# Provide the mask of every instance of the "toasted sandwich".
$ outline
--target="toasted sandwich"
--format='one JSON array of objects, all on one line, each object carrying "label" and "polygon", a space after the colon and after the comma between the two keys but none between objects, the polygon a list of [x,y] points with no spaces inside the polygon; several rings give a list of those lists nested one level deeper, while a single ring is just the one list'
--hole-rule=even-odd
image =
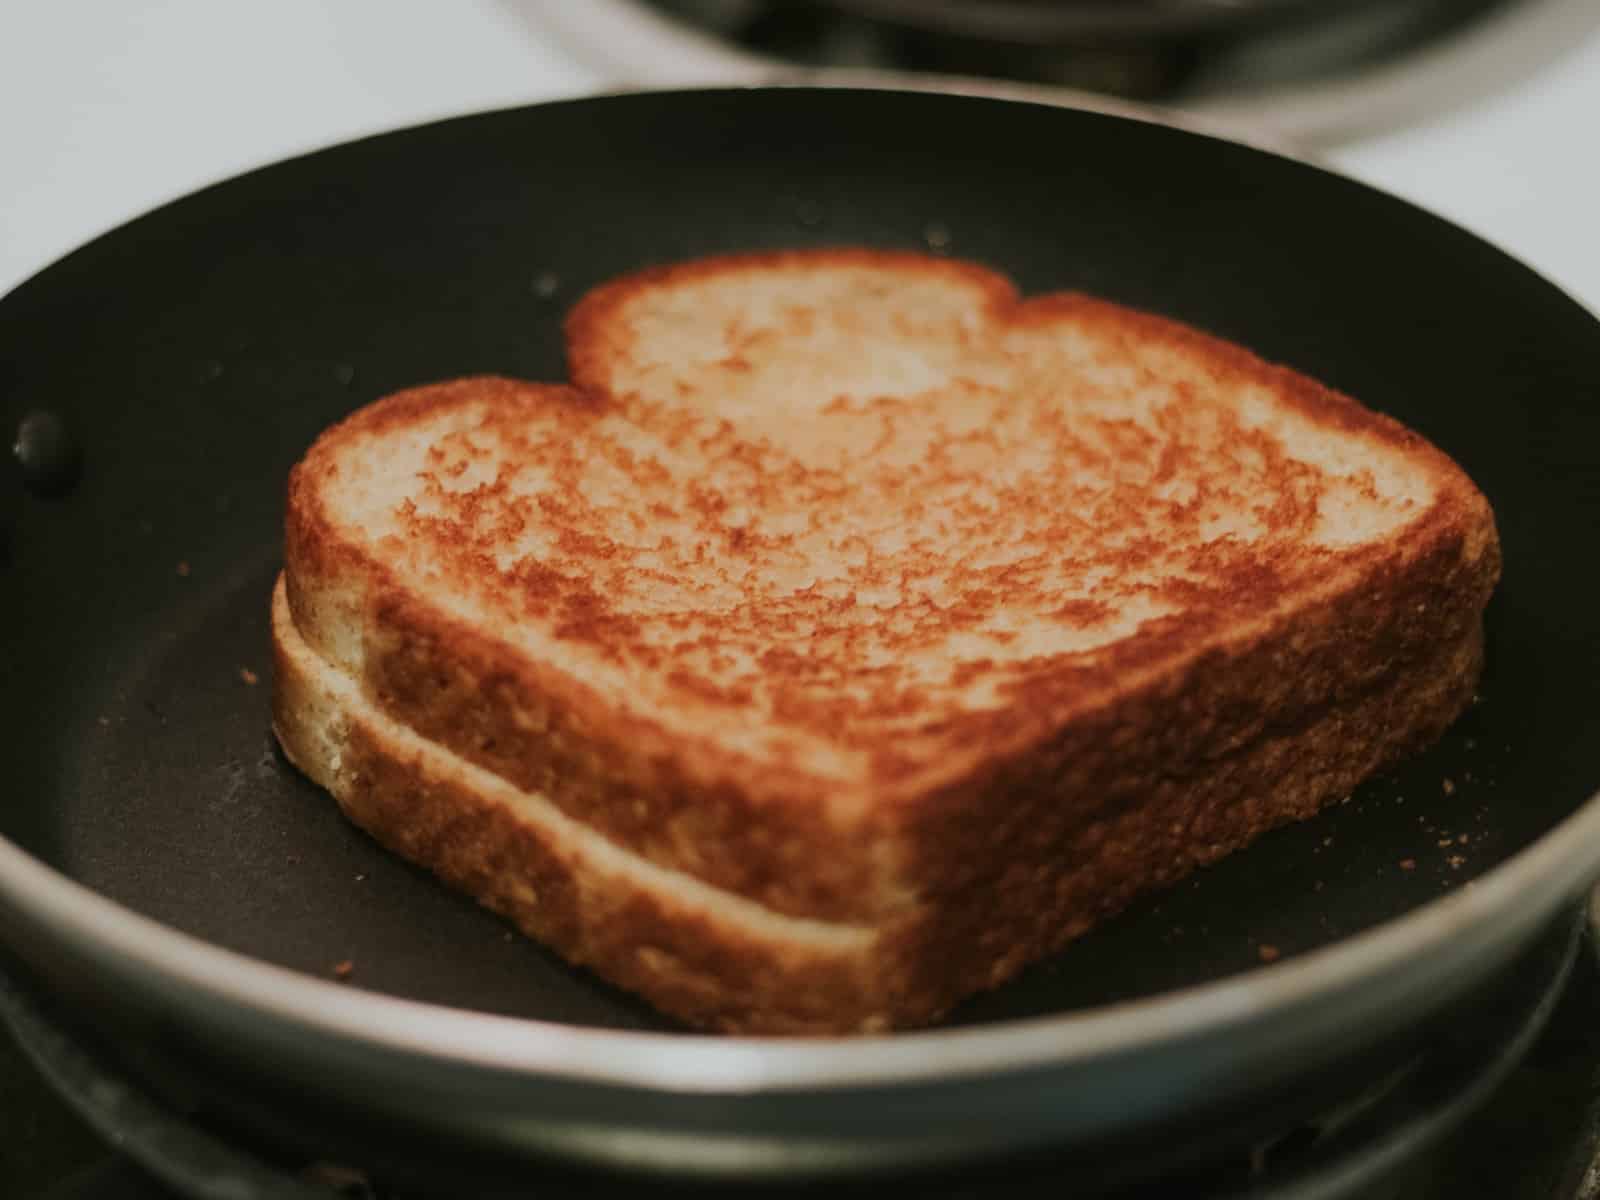
[{"label": "toasted sandwich", "polygon": [[700,1029],[771,1034],[860,1034],[927,1024],[1155,889],[1341,797],[1374,772],[1434,739],[1470,700],[1482,661],[1482,615],[1500,568],[1491,508],[1461,469],[1419,435],[1312,380],[1186,326],[1075,293],[1022,298],[1005,277],[977,264],[911,254],[844,249],[726,256],[648,270],[596,287],[567,317],[570,386],[478,376],[381,398],[323,433],[290,475],[284,568],[273,598],[275,731],[289,757],[379,841],[463,889],[560,954]]}]

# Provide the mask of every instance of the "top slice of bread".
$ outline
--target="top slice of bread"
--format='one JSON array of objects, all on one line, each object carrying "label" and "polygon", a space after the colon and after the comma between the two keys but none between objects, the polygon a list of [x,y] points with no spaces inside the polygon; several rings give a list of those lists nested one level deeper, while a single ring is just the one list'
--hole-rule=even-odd
[{"label": "top slice of bread", "polygon": [[[789,916],[888,927],[987,896],[991,961],[1014,965],[1132,895],[1347,790],[1365,772],[1440,730],[1470,694],[1483,607],[1499,570],[1490,508],[1461,470],[1418,435],[1299,375],[1183,326],[1075,294],[1020,299],[1006,278],[973,264],[906,254],[839,250],[734,256],[648,271],[593,290],[568,317],[569,388],[482,377],[405,391],[362,410],[322,435],[290,478],[285,567],[288,604],[300,636],[390,718],[554,806],[640,857]],[[1351,731],[1346,765],[1309,780],[1253,777],[1230,766],[1390,694],[1429,695],[1428,711],[1385,714],[1389,731]],[[1123,816],[1166,797],[1169,819],[1139,845],[1104,845]],[[1444,662],[1455,672],[1438,696],[1417,682]],[[1041,928],[1006,941],[1013,917]]]}]

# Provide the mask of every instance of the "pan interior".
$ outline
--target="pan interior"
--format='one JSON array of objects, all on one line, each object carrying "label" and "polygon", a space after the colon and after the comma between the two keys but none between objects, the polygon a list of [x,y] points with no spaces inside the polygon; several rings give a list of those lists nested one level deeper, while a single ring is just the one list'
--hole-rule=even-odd
[{"label": "pan interior", "polygon": [[1599,325],[1544,281],[1463,233],[1391,199],[1296,163],[1178,132],[1094,115],[933,96],[782,91],[635,97],[492,114],[390,135],[272,167],[173,204],[84,248],[0,302],[0,390],[8,423],[35,407],[63,413],[86,445],[86,477],[67,499],[23,502],[0,571],[0,616],[7,648],[4,834],[65,873],[133,909],[220,945],[323,977],[349,963],[351,985],[465,1008],[618,1028],[663,1028],[647,1009],[561,962],[370,842],[282,760],[268,730],[267,598],[278,566],[283,477],[316,432],[356,406],[399,386],[478,371],[560,379],[560,314],[591,283],[643,264],[732,249],[846,243],[945,249],[1009,270],[1027,291],[1077,287],[1186,320],[1306,371],[1417,427],[1463,463],[1494,503],[1506,549],[1506,579],[1489,612],[1489,665],[1479,701],[1436,748],[1340,804],[1144,902],[1006,988],[968,1003],[953,1019],[970,1023],[1088,1007],[1218,978],[1339,940],[1466,885],[1572,813],[1599,784],[1600,682],[1591,543],[1600,518]]}]

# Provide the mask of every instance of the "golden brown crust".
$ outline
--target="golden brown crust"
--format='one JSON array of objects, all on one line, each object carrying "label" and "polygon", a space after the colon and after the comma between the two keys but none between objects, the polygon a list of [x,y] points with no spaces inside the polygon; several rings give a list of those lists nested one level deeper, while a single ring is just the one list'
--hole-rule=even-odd
[{"label": "golden brown crust", "polygon": [[402,717],[412,728],[524,789],[550,796],[560,807],[655,862],[681,869],[782,912],[828,920],[873,917],[877,862],[861,848],[873,838],[873,817],[842,825],[815,801],[815,783],[768,770],[758,810],[743,779],[762,767],[733,758],[715,761],[711,747],[699,754],[653,722],[607,708],[590,694],[541,679],[493,637],[441,616],[420,598],[383,587],[373,594],[366,623],[370,635],[363,681],[385,710]]},{"label": "golden brown crust", "polygon": [[[825,920],[875,914],[878,861],[861,851],[881,822],[876,813],[842,822],[816,801],[817,781],[797,772],[745,760],[708,737],[689,740],[607,702],[583,681],[520,654],[493,633],[454,619],[428,597],[411,592],[377,550],[346,537],[324,509],[324,490],[348,439],[373,435],[467,400],[509,405],[565,403],[571,392],[508,380],[476,378],[402,392],[363,408],[327,432],[291,473],[288,491],[284,574],[289,605],[301,634],[324,656],[360,674],[368,693],[385,712],[517,786],[542,793],[623,845],[784,912]],[[350,661],[334,651],[347,627],[362,631],[359,657]],[[761,799],[752,800],[751,778],[760,780]]]},{"label": "golden brown crust", "polygon": [[[1456,649],[1478,639],[1484,603],[1499,573],[1497,553],[1463,559],[1458,532],[1447,527],[1373,570],[1365,588],[1341,590],[1299,612],[1293,625],[1274,636],[1223,642],[1152,685],[1117,691],[1117,681],[1160,661],[1159,642],[1142,655],[1114,653],[1096,667],[1105,677],[1080,684],[1114,699],[1069,723],[1022,755],[1000,756],[904,807],[908,873],[936,888],[980,886],[995,862],[1012,871],[1043,873],[1064,860],[1064,847],[1118,813],[1146,806],[1163,781],[1188,780],[1204,792],[1207,774],[1242,748],[1295,735],[1314,715],[1344,708],[1387,688],[1427,695],[1441,661],[1457,664]],[[1197,801],[1191,812],[1175,808],[1161,828],[1177,843],[1202,850],[1214,840],[1206,831],[1207,809]],[[1159,853],[1154,844],[1125,846],[1125,860],[1106,866],[1105,880],[1142,877]],[[1389,714],[1397,730],[1441,730],[1460,708],[1456,705],[1443,720],[1436,710]],[[1046,680],[1017,700],[1047,709],[1057,702],[1052,689],[1072,686],[1068,680]],[[1350,754],[1369,749],[1377,729],[1347,727]],[[1361,777],[1329,785],[1324,799],[1348,790]],[[1474,677],[1449,676],[1464,688]],[[1181,626],[1166,636],[1186,637]]]},{"label": "golden brown crust", "polygon": [[[903,1024],[926,1024],[968,994],[1003,983],[1023,967],[1062,947],[1146,892],[1171,885],[1196,869],[1232,853],[1271,829],[1312,816],[1322,807],[1348,795],[1364,778],[1432,742],[1471,701],[1482,663],[1482,630],[1475,625],[1456,638],[1436,644],[1430,656],[1290,728],[1270,731],[1239,749],[1181,775],[1129,770],[1120,781],[1122,793],[1087,822],[1068,827],[1019,819],[980,821],[971,805],[946,808],[952,825],[932,820],[924,838],[923,869],[952,868],[930,894],[925,919],[911,924],[883,950],[884,960],[905,963]],[[967,849],[955,853],[955,838],[967,839]],[[1046,810],[1036,805],[1027,814],[1037,817]]]},{"label": "golden brown crust", "polygon": [[[562,806],[642,853],[785,912],[827,919],[875,919],[903,904],[910,889],[884,883],[900,854],[863,856],[858,847],[895,842],[898,827],[908,831],[919,882],[941,858],[936,835],[955,796],[984,814],[996,789],[977,780],[1029,777],[1032,793],[1011,791],[1006,805],[1021,819],[1037,805],[1059,824],[1093,819],[1082,799],[1063,809],[1051,796],[1082,793],[1098,777],[1081,766],[1052,781],[1029,765],[1063,758],[1102,764],[1105,730],[1138,761],[1160,760],[1169,771],[1252,738],[1269,712],[1284,705],[1315,707],[1359,687],[1428,634],[1439,613],[1480,610],[1498,568],[1488,507],[1450,461],[1412,432],[1302,377],[1183,326],[1074,294],[1015,301],[1009,282],[981,268],[934,259],[857,251],[722,259],[651,271],[599,288],[580,303],[568,324],[574,375],[590,392],[479,378],[405,392],[364,409],[322,438],[291,479],[286,560],[292,605],[307,637],[327,651],[324,627],[341,623],[367,631],[362,671],[379,702],[422,732],[524,787],[545,790]],[[913,737],[904,733],[906,691],[886,699],[884,711],[811,709],[804,676],[778,685],[787,720],[867,752],[870,778],[821,778],[776,759],[733,752],[717,739],[716,697],[700,738],[607,700],[581,679],[510,649],[495,633],[466,626],[396,579],[377,548],[356,546],[319,507],[323,485],[349,444],[455,406],[482,402],[500,414],[485,426],[511,440],[525,421],[549,425],[570,454],[593,443],[595,419],[618,399],[606,393],[606,365],[622,355],[617,306],[664,283],[734,271],[820,263],[880,265],[939,278],[953,271],[1017,328],[1069,319],[1127,343],[1130,357],[1164,346],[1189,351],[1222,381],[1250,380],[1315,419],[1403,452],[1429,472],[1434,501],[1397,539],[1297,562],[1298,540],[1275,558],[1252,553],[1205,564],[1212,584],[1202,597],[1102,650],[1013,665],[999,681],[1011,703],[987,710],[930,710]],[[638,671],[661,659],[658,647],[644,644],[638,619],[589,582],[617,553],[578,545],[566,560],[540,560],[514,582],[506,620],[556,624],[557,636],[593,640]],[[483,574],[486,549],[458,524],[440,531],[420,524],[413,532],[449,546],[458,575]],[[1330,594],[1266,625],[1262,613],[1271,598],[1318,588]],[[775,633],[762,669],[778,672],[784,640]],[[361,607],[323,614],[332,597]],[[816,672],[816,654],[785,669]],[[818,795],[858,799],[856,804],[818,804]],[[1432,614],[1419,630],[1411,616],[1420,604]],[[746,606],[757,614],[773,611],[770,597]],[[1342,608],[1360,603],[1361,621],[1344,618]],[[1283,671],[1284,658],[1316,669]]]},{"label": "golden brown crust", "polygon": [[364,703],[338,694],[339,674],[299,639],[279,582],[273,605],[273,730],[292,763],[332,794],[346,815],[384,845],[466,892],[569,960],[647,998],[658,1009],[695,1026],[737,1032],[778,1034],[869,1031],[886,1027],[880,1000],[882,962],[870,937],[839,941],[769,933],[718,913],[646,878],[598,862],[575,841],[518,816],[498,795],[474,786],[450,753],[414,740]]},{"label": "golden brown crust", "polygon": [[[790,916],[878,925],[887,932],[875,971],[900,1021],[928,1018],[992,969],[1040,953],[1141,888],[1316,807],[1451,717],[1469,686],[1477,627],[1500,564],[1489,506],[1452,462],[1415,433],[1300,375],[1174,322],[1071,293],[1019,300],[1008,280],[976,265],[912,255],[847,250],[736,256],[646,271],[591,291],[566,324],[575,389],[480,378],[410,390],[369,406],[323,436],[290,478],[285,572],[295,625],[325,659],[357,674],[377,707],[445,748],[531,792],[646,859]],[[659,616],[628,601],[642,559],[569,486],[590,459],[607,461],[644,496],[679,485],[616,435],[616,423],[642,422],[700,454],[751,466],[758,508],[788,487],[828,505],[849,485],[756,442],[698,428],[685,415],[616,383],[618,369],[639,356],[626,306],[657,289],[734,274],[835,268],[886,269],[933,287],[953,282],[1006,337],[1063,327],[1087,331],[1149,380],[1176,369],[1178,394],[1258,390],[1282,408],[1401,460],[1425,481],[1429,500],[1395,533],[1338,549],[1311,545],[1321,486],[1272,441],[1223,410],[1224,438],[1253,447],[1264,462],[1266,540],[1245,550],[1195,538],[1202,505],[1171,501],[1148,526],[1195,542],[1186,580],[1146,589],[1170,607],[1131,635],[1084,652],[961,661],[949,686],[991,687],[1001,704],[951,704],[948,690],[860,686],[856,599],[753,591],[685,642],[702,661],[716,640],[767,647],[756,681],[686,671]],[[442,518],[405,513],[409,535],[435,546],[450,590],[491,580],[497,621],[467,622],[395,571],[382,544],[362,544],[326,508],[325,494],[361,442],[468,408],[499,454],[540,465],[559,486],[528,502],[497,479]],[[930,654],[927,629],[990,635],[995,607],[1027,596],[1023,576],[943,563],[939,577],[961,597],[914,618],[919,643],[881,643],[907,661]],[[502,631],[528,626],[638,676],[663,678],[695,720],[673,720],[610,695],[592,678],[524,652]],[[767,534],[729,526],[725,498],[690,485],[675,512],[715,547],[726,587],[785,551]],[[860,767],[822,770],[802,753],[739,748],[727,734],[762,689],[796,745],[824,744]],[[1049,530],[1076,502],[1067,467],[1060,480],[1006,501]],[[506,575],[490,556],[520,522],[548,523],[560,538]],[[1113,618],[1127,594],[1086,592],[1040,618],[1088,628]],[[1082,560],[1112,574],[1137,570],[1149,546],[1138,540]],[[1135,423],[1106,421],[1096,428],[1113,454],[1149,454]],[[1213,465],[1188,460],[1179,438],[1155,466],[1212,485]],[[814,623],[843,657],[795,653],[794,621]],[[875,1017],[874,988],[847,1020],[843,984],[826,988],[839,1028]],[[665,1006],[689,1019],[742,1028],[732,1006],[713,1017],[678,1000]],[[894,561],[851,575],[859,587],[879,587],[908,568]],[[494,884],[442,859],[438,870],[480,894]],[[1303,741],[1304,779],[1274,755]],[[1078,430],[1037,426],[1065,454]],[[360,802],[378,827],[398,818],[373,798]],[[600,969],[631,987],[637,970],[618,961]],[[936,951],[930,930],[973,928]],[[1141,481],[1119,503],[1155,503]],[[830,692],[843,680],[859,694],[844,702]],[[738,350],[721,366],[744,371]]]},{"label": "golden brown crust", "polygon": [[[274,605],[274,728],[291,761],[334,795],[348,816],[387,846],[512,920],[527,934],[692,1026],[732,1033],[828,1035],[927,1025],[971,992],[993,987],[1117,911],[1142,891],[1169,884],[1279,825],[1308,816],[1374,771],[1436,736],[1470,699],[1481,660],[1481,630],[1435,645],[1431,657],[1324,711],[1299,728],[1275,731],[1185,777],[1154,774],[1144,781],[1138,805],[1109,806],[1092,822],[1059,841],[1048,827],[990,846],[963,831],[982,870],[955,874],[914,910],[884,923],[877,940],[834,948],[752,930],[624,873],[598,870],[577,848],[523,820],[450,768],[448,751],[408,752],[377,717],[325,694],[328,670],[300,646],[285,605]],[[1051,871],[1043,888],[1030,840],[1073,869]]]}]

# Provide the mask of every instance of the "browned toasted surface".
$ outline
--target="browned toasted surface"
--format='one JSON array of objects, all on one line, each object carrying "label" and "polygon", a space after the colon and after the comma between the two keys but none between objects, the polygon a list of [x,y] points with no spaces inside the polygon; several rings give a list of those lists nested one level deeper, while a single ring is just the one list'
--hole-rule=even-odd
[{"label": "browned toasted surface", "polygon": [[[385,711],[523,787],[535,789],[642,854],[796,915],[867,920],[898,909],[964,853],[943,831],[1045,825],[1062,837],[1126,791],[1108,775],[1153,762],[1178,772],[1252,738],[1278,713],[1315,709],[1417,659],[1479,612],[1499,566],[1488,508],[1459,470],[1416,435],[1317,384],[1191,330],[1076,295],[1018,301],[1004,279],[976,266],[911,256],[843,252],[715,260],[645,273],[596,290],[568,322],[576,391],[488,378],[402,392],[363,410],[319,440],[291,481],[286,571],[298,623],[323,653],[358,631],[358,670]],[[850,304],[772,305],[766,326],[722,322],[698,358],[681,354],[673,320],[700,335],[705,304],[679,304],[674,288],[843,273],[859,306],[849,272],[902,289],[911,311],[854,324]],[[435,431],[377,533],[340,512],[338,475],[415,429]],[[1320,440],[1343,439],[1374,466],[1340,473],[1289,453],[1282,436],[1247,419],[1243,401],[1295,417]],[[837,352],[901,338],[909,365],[885,377],[871,354],[810,354],[819,335]],[[1323,528],[1341,504],[1393,524],[1343,545]],[[665,292],[665,317],[629,318]],[[1215,536],[1220,513],[1250,536]]]},{"label": "browned toasted surface", "polygon": [[733,1032],[792,1033],[851,1032],[887,1028],[883,998],[892,971],[874,932],[769,917],[732,897],[717,897],[667,873],[640,867],[626,852],[595,844],[558,817],[540,818],[540,801],[478,774],[463,759],[411,733],[361,697],[358,688],[309,648],[297,632],[280,583],[273,600],[274,730],[290,761],[333,795],[347,816],[388,847],[468,893],[568,959],[648,998],[656,1007],[691,1024]]},{"label": "browned toasted surface", "polygon": [[1481,658],[1479,631],[1440,646],[1413,670],[1318,713],[1302,727],[1277,730],[1181,779],[1154,774],[1143,780],[1139,803],[1117,805],[1049,848],[1055,867],[1044,884],[1025,851],[986,844],[963,831],[981,872],[954,872],[919,905],[864,936],[781,918],[765,922],[615,862],[600,861],[561,828],[520,815],[498,787],[478,784],[464,760],[415,736],[362,699],[299,638],[280,589],[274,605],[275,731],[292,761],[334,795],[348,816],[386,845],[472,895],[556,951],[691,1025],[733,1033],[826,1035],[871,1032],[926,1024],[970,993],[1000,984],[1029,962],[1064,945],[1150,887],[1168,885],[1279,824],[1309,815],[1376,769],[1434,737],[1468,703]]},{"label": "browned toasted surface", "polygon": [[[287,610],[322,672],[351,681],[375,715],[453,757],[430,776],[375,735],[351,734],[364,782],[327,783],[356,820],[566,952],[688,1020],[729,1029],[860,1029],[925,1020],[1153,887],[1347,791],[1369,771],[1435,733],[1458,712],[1476,675],[1482,611],[1500,568],[1489,506],[1456,466],[1418,435],[1303,377],[1188,328],[1076,294],[1020,299],[1008,281],[981,266],[912,255],[844,250],[739,256],[647,271],[595,289],[567,321],[573,388],[480,377],[414,389],[374,403],[321,436],[290,479],[285,566]],[[608,907],[565,886],[547,860],[571,833],[529,834],[503,805],[473,802],[483,771],[636,857],[625,879],[638,900],[602,932],[570,925]],[[658,869],[786,918],[876,930],[873,951],[790,968],[794,945],[684,915],[638,875]],[[677,923],[680,940],[650,932],[660,971],[625,951],[629,921],[637,932]],[[336,705],[299,720],[300,732],[338,727]],[[802,982],[825,1002],[785,998]],[[280,733],[298,726],[280,700]]]},{"label": "browned toasted surface", "polygon": [[[941,993],[949,1003],[974,990],[1003,982],[1022,966],[1065,945],[1146,891],[1170,885],[1195,869],[1241,848],[1269,829],[1312,816],[1321,806],[1345,796],[1375,771],[1430,743],[1470,702],[1482,662],[1482,633],[1474,628],[1374,687],[1312,713],[1287,728],[1271,729],[1227,755],[1195,763],[1183,774],[1130,766],[1116,773],[1104,801],[1087,820],[1055,821],[1050,806],[1035,801],[1023,808],[1034,820],[1007,815],[999,821],[982,821],[967,797],[951,797],[920,831],[918,868],[939,881],[929,888],[925,910],[938,916],[914,930],[915,945],[901,951],[912,965],[912,990]],[[1003,785],[1024,789],[1038,786],[1038,775],[1008,778]]]}]

